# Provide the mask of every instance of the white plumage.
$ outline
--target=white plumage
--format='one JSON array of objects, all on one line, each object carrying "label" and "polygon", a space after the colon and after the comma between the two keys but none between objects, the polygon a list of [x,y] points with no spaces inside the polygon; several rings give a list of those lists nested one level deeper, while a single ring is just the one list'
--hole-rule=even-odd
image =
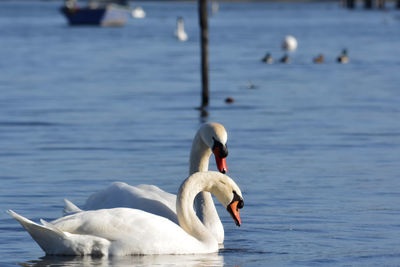
[{"label": "white plumage", "polygon": [[[154,185],[145,185],[133,186],[120,182],[115,182],[105,189],[90,196],[87,200],[84,206],[84,210],[92,210],[108,208],[125,207],[140,209],[167,218],[178,224],[175,205],[176,201],[176,195],[166,192]],[[220,144],[226,148],[227,137],[227,133],[223,125],[216,123],[205,123],[197,132],[194,138],[190,155],[189,166],[189,175],[201,171],[208,171],[209,159],[216,144]],[[219,243],[223,243],[224,237],[224,229],[214,205],[211,195],[206,192],[202,192],[196,200],[196,211],[201,220],[217,239]],[[64,210],[65,214],[69,214],[82,211],[67,199]],[[225,159],[215,155],[217,163],[220,163],[226,172]]]},{"label": "white plumage", "polygon": [[177,20],[177,27],[175,33],[175,35],[179,41],[185,41],[189,38],[188,37],[184,29],[184,21],[182,17],[178,17]]},{"label": "white plumage", "polygon": [[218,251],[218,243],[212,233],[200,222],[193,209],[193,202],[196,195],[203,190],[213,193],[223,206],[234,210],[231,214],[239,226],[240,220],[238,209],[242,207],[239,203],[243,204],[241,192],[235,182],[226,175],[216,172],[198,172],[186,179],[182,184],[178,192],[176,206],[179,225],[163,217],[140,210],[127,208],[106,209],[90,211],[84,211],[55,220],[50,223],[42,221],[42,225],[33,222],[12,211],[8,213],[19,222],[46,253],[52,255],[135,255],[158,254],[178,254],[209,253]]},{"label": "white plumage", "polygon": [[286,35],[282,43],[282,49],[290,51],[296,50],[296,49],[298,45],[296,38],[290,35]]}]

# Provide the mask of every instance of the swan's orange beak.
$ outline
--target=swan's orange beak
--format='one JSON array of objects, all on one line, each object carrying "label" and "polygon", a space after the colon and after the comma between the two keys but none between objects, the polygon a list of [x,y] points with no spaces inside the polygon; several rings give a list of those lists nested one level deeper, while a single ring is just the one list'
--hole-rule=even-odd
[{"label": "swan's orange beak", "polygon": [[213,150],[213,153],[215,157],[217,167],[220,172],[225,174],[227,171],[226,157],[227,155],[227,149],[221,148],[221,146],[215,146]]},{"label": "swan's orange beak", "polygon": [[239,206],[238,208],[239,201],[235,201],[228,205],[227,209],[230,214],[234,220],[236,224],[236,225],[240,227],[241,223],[241,221],[239,211]]},{"label": "swan's orange beak", "polygon": [[227,171],[227,169],[226,158],[221,158],[216,155],[215,154],[216,163],[217,167],[220,172],[225,174]]}]

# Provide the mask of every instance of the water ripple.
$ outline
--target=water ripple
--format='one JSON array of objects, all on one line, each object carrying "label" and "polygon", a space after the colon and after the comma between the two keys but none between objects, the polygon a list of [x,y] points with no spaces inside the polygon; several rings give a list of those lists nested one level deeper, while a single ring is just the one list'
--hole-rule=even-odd
[{"label": "water ripple", "polygon": [[0,121],[0,127],[47,127],[60,126],[65,124],[48,122],[38,121]]}]

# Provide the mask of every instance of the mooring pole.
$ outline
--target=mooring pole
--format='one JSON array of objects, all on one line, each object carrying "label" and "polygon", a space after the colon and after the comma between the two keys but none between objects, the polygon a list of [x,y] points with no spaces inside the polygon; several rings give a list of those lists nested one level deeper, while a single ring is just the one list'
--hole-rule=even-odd
[{"label": "mooring pole", "polygon": [[208,67],[208,25],[207,4],[207,0],[199,0],[199,20],[201,31],[201,64],[202,86],[202,102],[201,107],[203,108],[209,106],[209,90]]},{"label": "mooring pole", "polygon": [[347,8],[352,9],[354,9],[355,5],[355,0],[347,0]]},{"label": "mooring pole", "polygon": [[371,0],[364,0],[364,8],[369,9],[371,9],[373,5],[373,1]]}]

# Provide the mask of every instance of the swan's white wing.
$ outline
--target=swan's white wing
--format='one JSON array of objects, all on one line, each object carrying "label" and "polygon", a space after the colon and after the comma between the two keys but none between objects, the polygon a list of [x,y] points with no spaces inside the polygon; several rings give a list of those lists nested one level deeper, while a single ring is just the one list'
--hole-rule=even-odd
[{"label": "swan's white wing", "polygon": [[154,214],[167,218],[176,223],[178,223],[176,213],[176,195],[168,193],[153,185],[147,185],[131,186],[125,183],[119,182],[114,182],[104,190],[94,194],[89,197],[85,204],[84,209],[88,210],[105,209],[121,207],[125,207],[142,210]]},{"label": "swan's white wing", "polygon": [[[177,195],[166,192],[158,187],[153,185],[142,184],[137,186],[137,188],[142,190],[142,195],[143,197],[147,196],[150,198],[159,200],[161,202],[167,206],[176,213],[176,196]],[[131,187],[129,185],[125,184],[127,187]]]},{"label": "swan's white wing", "polygon": [[55,220],[50,223],[63,232],[67,232],[75,235],[92,236],[110,241],[109,254],[116,255],[149,254],[174,254],[203,253],[214,252],[218,250],[218,247],[207,247],[202,243],[187,233],[180,227],[176,224],[165,218],[139,210],[126,208],[116,208],[81,212]]}]

